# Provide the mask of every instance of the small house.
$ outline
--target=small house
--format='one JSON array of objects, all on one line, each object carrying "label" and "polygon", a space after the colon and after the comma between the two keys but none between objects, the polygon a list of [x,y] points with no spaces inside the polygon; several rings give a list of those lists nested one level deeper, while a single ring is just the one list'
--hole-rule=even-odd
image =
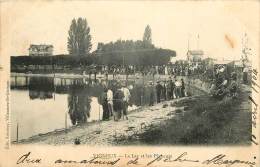
[{"label": "small house", "polygon": [[187,54],[187,58],[188,62],[192,63],[195,62],[200,62],[202,60],[204,53],[202,50],[188,50]]},{"label": "small house", "polygon": [[44,45],[46,44],[36,45],[32,44],[32,46],[31,44],[28,50],[29,50],[29,56],[52,56],[53,54],[53,45]]}]

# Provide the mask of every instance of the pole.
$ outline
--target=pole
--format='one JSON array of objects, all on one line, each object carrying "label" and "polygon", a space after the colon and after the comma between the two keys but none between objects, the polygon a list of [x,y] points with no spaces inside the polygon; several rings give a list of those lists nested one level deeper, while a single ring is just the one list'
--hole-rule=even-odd
[{"label": "pole", "polygon": [[19,123],[17,121],[17,129],[16,140],[17,144],[19,140]]},{"label": "pole", "polygon": [[125,57],[123,53],[123,70],[125,67]]},{"label": "pole", "polygon": [[[100,104],[98,103],[99,115],[99,122],[100,120]],[[100,99],[101,99],[101,98],[100,97]]]},{"label": "pole", "polygon": [[141,107],[143,103],[144,93],[144,89],[145,91],[144,86],[144,72],[143,75],[143,80],[142,84],[143,86],[141,98]]},{"label": "pole", "polygon": [[53,78],[54,90],[54,96],[53,97],[55,101],[55,96],[56,88],[55,81],[55,77]]},{"label": "pole", "polygon": [[199,51],[199,43],[200,37],[198,33],[197,39],[198,37],[197,42],[197,48]]},{"label": "pole", "polygon": [[17,86],[17,76],[15,76],[15,86]]},{"label": "pole", "polygon": [[26,86],[28,86],[28,76],[26,76]]},{"label": "pole", "polygon": [[65,110],[65,133],[67,133],[67,114]]}]

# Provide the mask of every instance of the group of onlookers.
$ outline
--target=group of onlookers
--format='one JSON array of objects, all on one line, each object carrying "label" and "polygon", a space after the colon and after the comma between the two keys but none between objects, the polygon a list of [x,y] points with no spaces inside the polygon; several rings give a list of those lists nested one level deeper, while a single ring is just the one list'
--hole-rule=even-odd
[{"label": "group of onlookers", "polygon": [[233,72],[230,77],[229,79],[225,78],[222,72],[216,74],[216,78],[213,81],[210,88],[210,92],[212,96],[217,98],[220,99],[221,99],[226,96],[231,96],[229,97],[235,98],[239,95],[237,94],[238,90],[237,75],[237,74]]},{"label": "group of onlookers", "polygon": [[[111,89],[106,86],[104,86],[104,91],[102,95],[103,118],[103,120],[108,120],[113,117],[114,121],[117,121],[122,118],[123,119],[128,119],[127,115],[128,111],[128,107],[131,95],[126,83],[118,83],[115,85],[113,85]],[[149,104],[150,106],[154,104],[154,102],[160,103],[161,101],[170,100],[177,98],[185,97],[186,96],[185,91],[185,84],[183,79],[177,79],[176,77],[172,78],[171,77],[167,80],[161,81],[157,81],[157,85],[156,83],[155,87],[152,81],[148,82],[149,86],[149,89],[151,89],[149,97],[150,99]]]},{"label": "group of onlookers", "polygon": [[108,88],[109,87],[105,87],[102,96],[103,117],[103,120],[108,120],[112,117],[113,117],[114,121],[118,121],[121,118],[125,119],[124,118],[128,119],[127,114],[127,113],[129,102],[131,95],[129,90],[126,86],[126,84],[120,84],[118,83],[114,88],[113,90]]},{"label": "group of onlookers", "polygon": [[[185,64],[176,64],[172,65],[165,65],[159,66],[153,65],[141,66],[127,65],[123,65],[99,66],[93,66],[91,70],[87,70],[89,71],[88,75],[100,73],[105,75],[112,74],[114,78],[115,76],[120,74],[131,75],[138,73],[140,73],[143,75],[153,75],[153,76],[157,74],[160,75],[171,75],[186,76],[194,74],[199,74],[203,73],[203,69],[202,66],[198,66]],[[82,72],[85,73],[87,72]]]},{"label": "group of onlookers", "polygon": [[185,84],[183,79],[180,79],[180,80],[175,77],[176,78],[169,78],[169,80],[161,81],[157,81],[157,83],[155,87],[156,91],[156,95],[157,103],[160,103],[162,99],[167,100],[171,100],[175,98],[185,97]]}]

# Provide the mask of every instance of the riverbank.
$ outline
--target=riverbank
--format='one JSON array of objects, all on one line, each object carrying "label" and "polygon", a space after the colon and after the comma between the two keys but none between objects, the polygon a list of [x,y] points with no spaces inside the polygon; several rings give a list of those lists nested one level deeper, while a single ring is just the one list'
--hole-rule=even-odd
[{"label": "riverbank", "polygon": [[163,124],[155,128],[150,128],[146,131],[138,136],[138,139],[128,140],[123,140],[118,144],[123,145],[137,145],[135,144],[147,145],[202,145],[251,145],[251,139],[252,124],[251,119],[251,103],[248,98],[251,92],[250,87],[242,85],[239,94],[238,98],[234,99],[230,98],[226,98],[220,101],[213,98],[208,95],[197,96],[187,100],[179,101],[174,103],[175,107],[185,106],[184,111],[180,110],[177,112],[184,113],[178,117],[173,117],[169,119]]},{"label": "riverbank", "polygon": [[49,144],[53,145],[74,144],[75,138],[79,139],[81,144],[92,145],[117,145],[122,140],[130,140],[138,136],[138,134],[144,133],[148,128],[160,126],[167,120],[180,114],[181,113],[174,112],[178,109],[183,109],[183,107],[176,107],[172,104],[177,101],[181,101],[186,99],[190,99],[193,97],[187,97],[179,99],[163,102],[150,107],[145,107],[136,110],[130,113],[127,120],[121,120],[115,123],[113,120],[96,122],[91,123],[83,124],[79,126],[75,126],[66,130],[62,129],[44,134],[40,134],[20,141],[13,144]]},{"label": "riverbank", "polygon": [[226,98],[220,101],[213,98],[206,94],[202,94],[195,96],[181,98],[163,102],[150,107],[146,106],[133,111],[129,113],[129,120],[121,120],[115,123],[113,120],[96,122],[89,123],[78,126],[74,126],[66,130],[62,129],[51,132],[45,134],[41,134],[25,139],[13,144],[48,144],[53,145],[74,144],[75,139],[79,139],[80,144],[91,145],[195,145],[199,144],[208,145],[249,145],[251,136],[251,104],[247,96],[252,92],[248,86],[242,85],[237,99]]}]

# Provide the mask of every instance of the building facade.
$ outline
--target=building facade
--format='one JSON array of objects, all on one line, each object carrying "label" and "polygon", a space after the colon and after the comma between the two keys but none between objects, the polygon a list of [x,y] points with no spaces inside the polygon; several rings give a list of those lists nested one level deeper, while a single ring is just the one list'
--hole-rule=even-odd
[{"label": "building facade", "polygon": [[47,45],[44,44],[40,45],[30,45],[29,50],[28,48],[29,52],[29,56],[52,56],[53,54],[53,45]]},{"label": "building facade", "polygon": [[187,54],[187,58],[188,62],[200,62],[203,58],[204,52],[201,50],[188,50]]}]

